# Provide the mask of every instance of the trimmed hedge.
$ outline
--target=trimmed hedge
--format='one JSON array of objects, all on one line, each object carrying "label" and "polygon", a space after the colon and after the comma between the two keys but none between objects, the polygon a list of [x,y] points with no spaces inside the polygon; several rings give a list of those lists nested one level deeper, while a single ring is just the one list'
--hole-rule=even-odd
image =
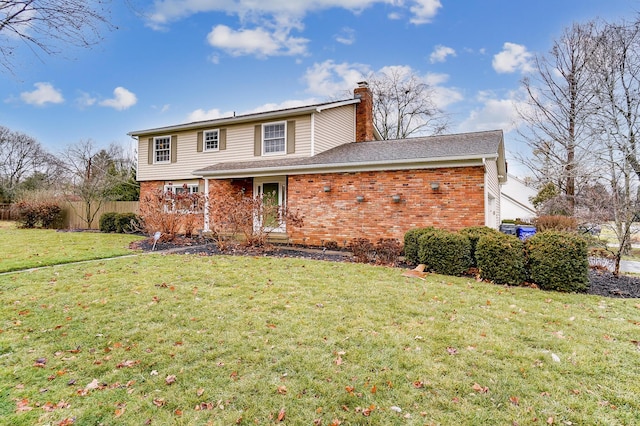
[{"label": "trimmed hedge", "polygon": [[140,228],[140,220],[138,216],[134,213],[121,213],[116,215],[115,221],[116,233],[129,233],[136,232],[137,229]]},{"label": "trimmed hedge", "polygon": [[114,232],[119,233],[128,233],[135,232],[140,223],[138,215],[131,213],[124,213],[109,212],[102,214],[99,220],[99,228],[101,232],[108,233]]},{"label": "trimmed hedge", "polygon": [[99,231],[106,233],[116,232],[116,218],[119,214],[115,212],[108,212],[101,215],[99,221]]},{"label": "trimmed hedge", "polygon": [[471,260],[470,256],[471,246],[468,236],[443,230],[432,230],[422,234],[418,239],[419,248],[418,251],[418,261],[427,265],[428,269],[440,274],[456,276],[464,274],[471,267]]},{"label": "trimmed hedge", "polygon": [[584,239],[574,234],[555,231],[549,231],[541,233],[537,233],[525,242],[526,251],[528,259],[528,268],[530,279],[544,290],[552,290],[564,292],[583,292],[587,290],[589,285],[588,272],[587,243]]},{"label": "trimmed hedge", "polygon": [[484,226],[474,226],[470,227],[464,228],[459,231],[460,234],[465,235],[469,238],[471,245],[471,251],[470,253],[472,266],[477,266],[476,251],[477,244],[481,237],[488,235],[492,235],[501,234],[498,230]]},{"label": "trimmed hedge", "polygon": [[410,230],[405,233],[404,238],[404,250],[405,262],[412,265],[417,265],[419,262],[419,241],[418,243],[419,237],[426,233],[431,232],[436,229],[432,227],[427,227],[425,228],[415,228]]},{"label": "trimmed hedge", "polygon": [[475,254],[481,278],[492,281],[497,284],[519,285],[523,283],[526,277],[525,268],[525,258],[524,243],[515,236],[497,232],[495,233],[488,233],[480,238],[477,243]]}]

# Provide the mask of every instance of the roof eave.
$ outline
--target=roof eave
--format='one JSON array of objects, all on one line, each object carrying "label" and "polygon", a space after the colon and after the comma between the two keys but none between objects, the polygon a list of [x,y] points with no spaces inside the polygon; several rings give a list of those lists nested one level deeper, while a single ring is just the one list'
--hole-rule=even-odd
[{"label": "roof eave", "polygon": [[495,159],[497,156],[487,155],[479,155],[477,156],[449,157],[443,157],[436,159],[413,159],[389,162],[390,161],[377,161],[354,163],[316,164],[258,168],[215,171],[197,170],[191,173],[196,177],[217,179],[257,177],[280,175],[288,175],[334,173],[372,171],[399,170],[424,169],[448,167],[482,166],[483,159]]},{"label": "roof eave", "polygon": [[186,131],[200,128],[217,127],[224,125],[238,124],[255,121],[261,121],[296,116],[338,107],[359,103],[361,99],[350,99],[321,105],[306,106],[284,110],[261,112],[252,114],[201,121],[163,127],[133,131],[126,134],[132,137],[153,134],[182,131]]}]

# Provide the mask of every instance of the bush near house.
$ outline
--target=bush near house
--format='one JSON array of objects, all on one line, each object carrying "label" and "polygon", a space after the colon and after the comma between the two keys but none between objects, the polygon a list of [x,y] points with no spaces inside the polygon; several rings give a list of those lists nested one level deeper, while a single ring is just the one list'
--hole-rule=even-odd
[{"label": "bush near house", "polygon": [[99,230],[104,233],[116,232],[116,216],[119,214],[115,212],[108,212],[103,214],[102,214],[99,220]]},{"label": "bush near house", "polygon": [[472,266],[477,266],[476,254],[476,250],[477,244],[480,238],[487,235],[493,235],[500,234],[500,232],[492,228],[485,226],[474,226],[470,227],[464,228],[458,232],[463,235],[465,235],[469,238],[471,246],[471,251],[470,253]]},{"label": "bush near house", "polygon": [[419,249],[419,238],[426,233],[434,231],[436,229],[433,227],[427,227],[423,228],[415,228],[410,230],[405,233],[404,238],[404,251],[405,261],[409,264],[415,265],[419,263],[419,255],[418,257]]},{"label": "bush near house", "polygon": [[140,229],[140,217],[134,213],[124,213],[108,212],[101,215],[99,222],[99,228],[101,232],[108,233],[132,233]]},{"label": "bush near house", "polygon": [[527,267],[530,279],[542,289],[566,292],[582,292],[587,290],[589,284],[588,271],[587,245],[585,240],[579,236],[571,233],[554,231],[549,231],[536,234],[527,240],[525,244],[528,262]]},{"label": "bush near house", "polygon": [[439,274],[459,276],[467,272],[471,265],[471,244],[469,238],[464,235],[444,230],[435,230],[425,233],[418,238],[419,249],[418,250],[418,259],[420,263],[426,264],[428,269]]},{"label": "bush near house", "polygon": [[488,233],[478,239],[475,254],[481,278],[492,281],[497,284],[519,285],[523,283],[526,277],[525,268],[525,255],[523,242],[513,235],[508,235],[497,232],[495,233]]},{"label": "bush near house", "polygon": [[578,226],[577,220],[574,217],[558,215],[548,215],[544,216],[539,216],[534,219],[533,223],[536,227],[539,232],[555,230],[553,231],[560,231],[573,232],[577,230]]}]

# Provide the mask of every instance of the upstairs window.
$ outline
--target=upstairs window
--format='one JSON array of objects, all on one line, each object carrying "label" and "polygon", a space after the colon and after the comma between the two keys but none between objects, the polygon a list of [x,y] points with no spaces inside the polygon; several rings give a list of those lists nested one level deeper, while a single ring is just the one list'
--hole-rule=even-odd
[{"label": "upstairs window", "polygon": [[219,151],[219,132],[216,128],[216,130],[211,130],[203,132],[204,144],[204,151]]},{"label": "upstairs window", "polygon": [[263,155],[276,154],[285,153],[286,147],[286,142],[285,138],[286,134],[286,124],[282,122],[280,123],[267,124],[263,125]]},{"label": "upstairs window", "polygon": [[171,136],[163,136],[161,137],[155,137],[153,143],[153,157],[154,163],[166,163],[170,162],[171,158]]}]

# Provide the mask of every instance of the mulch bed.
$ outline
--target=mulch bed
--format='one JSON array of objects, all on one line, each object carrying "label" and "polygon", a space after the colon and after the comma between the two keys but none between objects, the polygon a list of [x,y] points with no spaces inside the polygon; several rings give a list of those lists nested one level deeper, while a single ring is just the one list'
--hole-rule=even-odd
[{"label": "mulch bed", "polygon": [[[178,238],[173,241],[167,242],[157,241],[154,251],[167,251],[179,254],[194,254],[204,256],[209,256],[223,254],[229,255],[258,256],[286,258],[301,258],[317,260],[352,262],[352,257],[350,253],[345,251],[334,251],[291,246],[282,246],[274,245],[257,249],[240,246],[234,246],[222,253],[215,244],[207,240],[197,239]],[[589,294],[615,298],[640,298],[640,277],[621,275],[617,277],[609,272],[598,269],[590,269],[589,274],[590,286],[586,294]],[[131,248],[146,251],[151,251],[153,246],[153,239],[147,239],[132,243]],[[410,267],[404,264],[399,267]]]}]

